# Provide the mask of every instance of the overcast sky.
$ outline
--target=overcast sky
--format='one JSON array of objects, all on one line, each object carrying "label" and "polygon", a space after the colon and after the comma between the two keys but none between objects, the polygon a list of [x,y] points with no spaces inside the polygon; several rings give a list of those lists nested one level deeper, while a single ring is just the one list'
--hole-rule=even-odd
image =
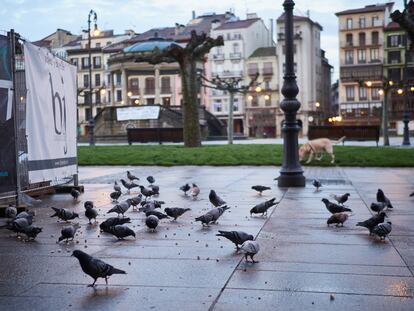
[{"label": "overcast sky", "polygon": [[[114,29],[116,33],[120,33],[127,29],[132,29],[139,33],[155,27],[173,26],[177,22],[183,24],[188,23],[193,9],[197,15],[208,12],[222,13],[231,9],[241,18],[245,18],[247,12],[256,12],[268,26],[270,18],[277,18],[283,11],[282,0],[212,0],[204,1],[182,0],[55,0],[1,0],[0,13],[0,34],[12,28],[26,38],[34,42],[54,32],[58,28],[62,28],[77,34],[87,27],[87,18],[90,9],[94,9],[98,16],[98,28],[103,29]],[[329,61],[334,67],[334,78],[338,78],[338,28],[337,19],[334,13],[342,10],[362,7],[366,5],[386,2],[377,0],[296,0],[295,15],[305,15],[309,9],[310,18],[322,25],[323,29],[321,40],[322,49],[326,50]],[[402,0],[396,2],[396,8],[402,8]]]}]

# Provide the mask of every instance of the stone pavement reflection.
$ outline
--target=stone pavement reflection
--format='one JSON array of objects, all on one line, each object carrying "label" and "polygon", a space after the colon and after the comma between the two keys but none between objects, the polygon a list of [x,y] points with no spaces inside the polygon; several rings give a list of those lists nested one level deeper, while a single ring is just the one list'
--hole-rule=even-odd
[{"label": "stone pavement reflection", "polygon": [[[306,167],[305,174],[309,179],[320,178],[327,183],[317,194],[309,183],[305,189],[278,189],[273,179],[278,173],[277,167],[80,167],[80,178],[86,190],[78,204],[74,204],[69,195],[56,195],[42,198],[41,207],[36,208],[36,224],[45,228],[34,243],[23,243],[4,230],[0,231],[0,310],[239,310],[391,310],[414,310],[414,226],[414,199],[408,196],[414,189],[414,169],[394,169],[328,168]],[[93,200],[99,209],[99,223],[108,217],[105,213],[112,205],[108,197],[114,179],[123,178],[128,168],[146,184],[145,176],[153,175],[160,186],[160,200],[164,200],[167,206],[189,207],[193,209],[176,222],[162,220],[156,233],[148,233],[142,213],[128,211],[125,215],[133,220],[131,226],[137,233],[137,239],[118,241],[111,236],[99,233],[99,226],[89,226],[83,214],[83,201]],[[354,224],[371,216],[368,206],[373,200],[379,186],[393,201],[396,210],[388,212],[394,228],[389,240],[384,243],[369,237],[367,231]],[[92,280],[81,271],[78,261],[70,256],[73,249],[80,249],[126,271],[127,275],[115,275],[110,278],[108,287],[101,278],[96,289],[86,287]],[[256,258],[260,262],[254,265],[243,262],[242,255],[235,252],[233,244],[214,235],[220,230],[241,230],[256,235],[262,249]],[[74,209],[81,213],[81,230],[74,243],[56,245],[62,224],[50,217],[52,205]],[[327,227],[326,220],[329,216],[321,201],[322,197],[345,192],[351,193],[349,206],[355,211],[343,228]],[[218,224],[203,229],[193,218],[209,210],[208,191],[212,188],[232,206],[220,219]],[[275,195],[280,204],[269,212],[269,218],[250,217],[248,212],[252,206]],[[196,182],[202,191],[198,200],[194,201],[183,195],[177,188],[187,182]],[[255,184],[272,185],[272,190],[259,197],[250,187]]]}]

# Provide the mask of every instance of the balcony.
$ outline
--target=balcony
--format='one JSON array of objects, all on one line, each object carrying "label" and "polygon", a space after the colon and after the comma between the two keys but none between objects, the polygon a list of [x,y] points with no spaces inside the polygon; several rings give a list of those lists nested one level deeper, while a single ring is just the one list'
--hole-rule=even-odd
[{"label": "balcony", "polygon": [[255,76],[260,73],[259,72],[258,68],[249,68],[248,71],[248,75],[251,76]]},{"label": "balcony", "polygon": [[273,74],[273,67],[264,67],[263,70],[263,75],[266,76],[272,76]]},{"label": "balcony", "polygon": [[241,55],[242,56],[240,52],[235,52],[237,53],[230,53],[229,57],[231,58],[229,59],[241,59]]},{"label": "balcony", "polygon": [[154,95],[155,93],[155,88],[145,88],[144,90],[144,94],[147,95]]},{"label": "balcony", "polygon": [[161,87],[161,94],[172,94],[172,90],[171,87]]},{"label": "balcony", "polygon": [[213,54],[213,60],[218,60],[216,61],[223,60],[224,60],[224,54]]},{"label": "balcony", "polygon": [[211,76],[214,77],[218,76],[222,78],[237,77],[242,77],[243,73],[242,71],[230,71],[226,70],[228,71],[216,72],[212,72]]}]

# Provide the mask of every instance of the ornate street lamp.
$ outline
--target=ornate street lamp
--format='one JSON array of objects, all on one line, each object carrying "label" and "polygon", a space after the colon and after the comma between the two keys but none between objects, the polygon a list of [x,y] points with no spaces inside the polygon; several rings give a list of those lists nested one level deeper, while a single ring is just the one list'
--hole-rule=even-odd
[{"label": "ornate street lamp", "polygon": [[282,130],[284,142],[283,147],[283,160],[282,167],[280,171],[280,176],[277,178],[279,187],[305,187],[305,179],[302,168],[299,162],[298,147],[298,133],[301,128],[299,122],[296,118],[297,111],[299,110],[301,104],[296,98],[299,91],[296,81],[296,77],[294,71],[293,34],[293,9],[295,4],[293,0],[285,0],[283,4],[285,12],[285,62],[286,66],[282,91],[284,98],[279,107],[284,111],[285,119],[282,126]]},{"label": "ornate street lamp", "polygon": [[93,105],[92,96],[93,92],[92,85],[92,58],[91,35],[91,17],[93,17],[94,25],[94,35],[100,34],[99,33],[97,26],[97,13],[93,10],[91,9],[88,15],[88,51],[89,79],[89,93],[88,97],[90,112],[90,116],[88,121],[89,133],[89,143],[91,146],[95,145],[94,128]]}]

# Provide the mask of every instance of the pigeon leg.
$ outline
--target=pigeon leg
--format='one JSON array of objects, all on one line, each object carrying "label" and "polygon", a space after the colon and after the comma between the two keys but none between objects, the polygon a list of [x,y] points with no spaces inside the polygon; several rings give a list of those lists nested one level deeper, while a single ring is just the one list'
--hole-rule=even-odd
[{"label": "pigeon leg", "polygon": [[97,280],[97,278],[95,278],[93,283],[88,285],[87,287],[94,287]]},{"label": "pigeon leg", "polygon": [[247,258],[248,254],[246,253],[244,257],[245,257],[245,261],[248,262],[249,262]]},{"label": "pigeon leg", "polygon": [[105,279],[106,285],[108,285],[108,276],[106,276]]},{"label": "pigeon leg", "polygon": [[250,254],[250,257],[252,261],[252,263],[258,263],[258,261],[255,261],[253,257],[254,257],[254,254]]}]

